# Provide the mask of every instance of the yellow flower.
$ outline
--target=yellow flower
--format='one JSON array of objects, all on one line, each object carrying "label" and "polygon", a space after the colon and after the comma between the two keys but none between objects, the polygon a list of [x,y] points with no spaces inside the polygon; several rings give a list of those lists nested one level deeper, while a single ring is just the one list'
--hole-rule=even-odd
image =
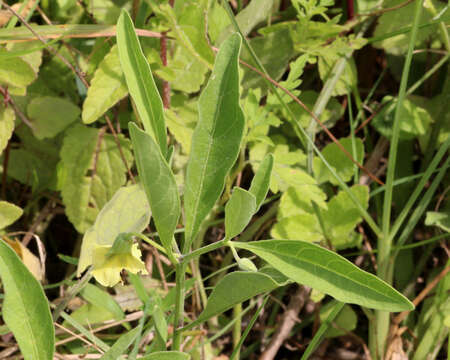
[{"label": "yellow flower", "polygon": [[145,267],[144,263],[140,260],[141,254],[137,244],[133,244],[130,248],[131,251],[125,252],[111,252],[112,246],[108,245],[95,245],[93,253],[93,267],[92,274],[101,285],[111,287],[117,284],[121,280],[120,273],[123,268],[135,274],[141,272],[144,274],[148,274]]}]

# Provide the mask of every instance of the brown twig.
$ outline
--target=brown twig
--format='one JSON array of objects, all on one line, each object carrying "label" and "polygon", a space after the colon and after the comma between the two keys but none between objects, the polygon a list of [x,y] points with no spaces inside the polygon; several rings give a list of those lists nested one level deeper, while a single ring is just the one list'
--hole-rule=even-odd
[{"label": "brown twig", "polygon": [[291,297],[287,308],[283,315],[280,323],[269,344],[262,354],[259,360],[271,360],[275,359],[279,349],[287,338],[288,338],[293,327],[297,322],[297,316],[303,307],[309,294],[309,288],[304,286],[299,286],[296,291]]}]

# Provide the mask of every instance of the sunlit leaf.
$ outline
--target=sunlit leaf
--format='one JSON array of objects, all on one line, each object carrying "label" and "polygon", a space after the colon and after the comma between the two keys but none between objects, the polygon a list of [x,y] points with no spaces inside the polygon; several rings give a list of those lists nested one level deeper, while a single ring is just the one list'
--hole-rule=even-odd
[{"label": "sunlit leaf", "polygon": [[11,203],[4,201],[0,201],[0,229],[2,229],[10,225],[16,221],[16,220],[22,216],[23,212],[23,210],[19,207]]}]

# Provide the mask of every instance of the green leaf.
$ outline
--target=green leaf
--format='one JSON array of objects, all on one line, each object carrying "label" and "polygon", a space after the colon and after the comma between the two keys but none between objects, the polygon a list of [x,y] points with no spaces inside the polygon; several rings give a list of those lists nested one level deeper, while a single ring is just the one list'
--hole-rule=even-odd
[{"label": "green leaf", "polygon": [[147,133],[153,137],[159,146],[164,157],[167,153],[166,130],[162,101],[152,75],[150,66],[145,57],[134,29],[132,21],[128,13],[123,9],[117,24],[117,40],[120,60],[130,94],[135,102],[137,111]]},{"label": "green leaf", "polygon": [[274,161],[274,158],[272,154],[267,154],[264,158],[262,162],[259,166],[257,171],[252,181],[249,191],[256,199],[256,207],[255,214],[258,210],[265,199],[269,189],[270,180]]},{"label": "green leaf", "polygon": [[[338,327],[330,326],[325,333],[323,337],[329,338],[347,335],[349,331],[353,331],[356,327],[358,318],[354,310],[348,305],[344,305],[342,309],[333,321]],[[331,313],[335,305],[336,305],[334,301],[332,301],[321,307],[319,317],[321,322],[326,321],[328,317]]]},{"label": "green leaf", "polygon": [[236,34],[225,41],[219,51],[211,77],[199,100],[199,120],[193,135],[189,161],[187,167],[184,201],[185,205],[186,242],[185,249],[189,248],[199,229],[200,225],[212,208],[223,190],[226,176],[236,160],[238,155],[244,128],[244,118],[239,103],[239,90],[238,59],[241,40],[240,35]]},{"label": "green leaf", "polygon": [[54,328],[49,306],[47,299],[41,286],[15,253],[4,241],[0,241],[0,275],[4,290],[4,296],[2,308],[3,320],[12,332],[19,345],[22,354],[25,360],[52,360],[54,351]]},{"label": "green leaf", "polygon": [[85,100],[83,104],[82,119],[84,123],[89,124],[95,121],[99,118],[110,108],[127,95],[128,91],[120,63],[118,50],[118,46],[113,46],[98,66],[95,72]]},{"label": "green leaf", "polygon": [[52,138],[65,129],[71,124],[78,119],[80,112],[79,108],[71,102],[65,99],[56,97],[44,96],[46,97],[36,97],[27,105],[27,112],[32,122],[32,129],[34,134],[37,139],[41,140],[45,138]]},{"label": "green leaf", "polygon": [[256,210],[256,199],[253,194],[239,187],[235,187],[231,196],[225,207],[225,229],[227,238],[231,239],[241,233],[250,221]]},{"label": "green leaf", "polygon": [[0,229],[3,229],[8,226],[15,222],[16,220],[22,216],[23,212],[23,210],[19,207],[11,203],[4,201],[0,201]]},{"label": "green leaf", "polygon": [[[61,159],[58,176],[59,186],[69,219],[80,233],[84,233],[94,222],[100,210],[114,194],[126,181],[126,169],[116,143],[112,135],[101,133],[99,129],[91,128],[81,125],[76,125],[67,130],[60,153]],[[132,157],[130,149],[130,142],[119,135],[119,140],[123,154],[130,167]]]},{"label": "green leaf", "polygon": [[155,326],[156,329],[159,335],[165,343],[167,341],[168,335],[168,327],[164,312],[162,310],[160,306],[156,305],[155,306],[153,310],[152,315],[152,316]]},{"label": "green leaf", "polygon": [[119,320],[125,318],[125,315],[119,305],[112,297],[109,293],[100,289],[96,286],[92,284],[88,283],[82,290],[80,294],[85,300],[98,307],[103,308],[108,311],[114,315],[114,319]]},{"label": "green leaf", "polygon": [[141,327],[136,327],[130,331],[120,336],[118,340],[111,347],[108,351],[104,353],[100,360],[115,360],[119,359],[121,355],[125,353],[130,345],[133,343],[137,336],[141,333]]},{"label": "green leaf", "polygon": [[276,282],[271,276],[262,272],[236,271],[224,276],[214,288],[208,298],[207,306],[195,321],[189,327],[195,326],[194,324],[199,324],[212,317],[221,314],[230,309],[235,305],[243,302],[259,294],[271,291],[284,284]]},{"label": "green leaf", "polygon": [[15,125],[15,114],[14,110],[10,107],[6,107],[2,104],[0,104],[0,155],[6,147],[10,138],[11,138]]},{"label": "green leaf", "polygon": [[235,247],[248,250],[259,256],[286,276],[299,283],[309,286],[332,296],[340,301],[391,312],[410,310],[414,309],[414,305],[409,300],[386,283],[372,274],[365,272],[341,256],[317,245],[298,240],[266,240],[248,243],[233,242]]},{"label": "green leaf", "polygon": [[192,357],[189,354],[176,351],[166,351],[162,352],[156,352],[149,355],[144,356],[139,359],[143,360],[188,360]]},{"label": "green leaf", "polygon": [[93,257],[95,248],[99,246],[106,245],[111,247],[119,234],[134,232],[139,233],[147,226],[150,219],[150,209],[145,194],[144,189],[139,184],[120,188],[114,195],[110,201],[102,208],[95,221],[94,226],[87,231],[83,238],[77,273],[78,277],[87,267],[93,263]]},{"label": "green leaf", "polygon": [[22,88],[27,86],[33,82],[36,78],[36,74],[33,69],[31,65],[24,60],[20,58],[0,58],[0,84],[5,84],[13,87]]},{"label": "green leaf", "polygon": [[178,223],[181,210],[180,200],[177,185],[173,173],[152,137],[137,127],[133,122],[129,124],[130,133],[134,149],[139,175],[146,193],[150,206],[158,233],[162,243],[169,254],[172,254],[172,242],[175,229]]},{"label": "green leaf", "polygon": [[450,232],[450,212],[432,212],[430,211],[426,213],[425,225],[429,226],[433,226],[434,225],[439,227],[443,230],[449,232]]},{"label": "green leaf", "polygon": [[[356,166],[334,142],[329,144],[322,150],[322,154],[328,162],[335,170],[342,180],[346,182],[350,180],[354,174],[354,167]],[[318,158],[314,158],[313,167],[315,176],[319,183],[322,183],[328,181],[337,186],[338,182],[321,160]],[[362,140],[358,138],[355,139],[356,154],[353,154],[351,138],[340,138],[339,141],[349,154],[351,154],[356,161],[360,163],[364,160],[364,146]]]},{"label": "green leaf", "polygon": [[[418,102],[413,96],[404,100],[402,104],[401,114],[400,133],[399,138],[403,140],[413,139],[420,135],[425,135],[429,130],[430,126],[433,121],[429,112],[423,107]],[[385,96],[382,101],[383,107],[374,117],[371,124],[384,136],[390,138],[392,134],[395,110],[397,106],[397,98],[390,96]]]}]

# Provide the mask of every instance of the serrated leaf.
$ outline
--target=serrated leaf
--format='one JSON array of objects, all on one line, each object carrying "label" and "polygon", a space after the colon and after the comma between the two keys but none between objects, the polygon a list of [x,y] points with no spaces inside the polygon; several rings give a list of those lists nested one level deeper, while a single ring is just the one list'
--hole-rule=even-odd
[{"label": "serrated leaf", "polygon": [[138,128],[134,123],[130,123],[129,127],[137,164],[139,175],[146,193],[152,212],[154,221],[161,241],[168,253],[172,255],[172,242],[175,229],[177,225],[181,211],[180,199],[178,193],[178,188],[173,173],[156,143],[151,136]]},{"label": "serrated leaf", "polygon": [[187,167],[184,201],[186,217],[185,221],[186,229],[185,235],[186,239],[185,249],[189,248],[199,229],[200,225],[214,205],[223,190],[225,179],[238,155],[244,128],[244,118],[239,103],[239,90],[238,59],[241,42],[240,36],[236,34],[227,39],[220,48],[211,77],[199,100],[199,120],[193,135],[189,161]]},{"label": "serrated leaf", "polygon": [[104,353],[100,360],[115,360],[120,359],[120,356],[124,354],[127,350],[129,346],[133,343],[136,338],[140,334],[142,329],[139,327],[137,327],[120,336],[118,340],[114,343],[108,351]]},{"label": "serrated leaf", "polygon": [[3,84],[18,88],[23,88],[29,85],[36,79],[36,75],[31,65],[24,60],[18,57],[14,58],[6,59],[0,57],[0,83]]},{"label": "serrated leaf", "polygon": [[265,240],[248,243],[233,242],[235,247],[248,250],[259,256],[279,271],[294,281],[309,286],[332,296],[340,301],[391,312],[410,310],[414,309],[414,305],[409,300],[386,283],[372,274],[365,272],[341,256],[317,245],[298,240]]},{"label": "serrated leaf", "polygon": [[[334,142],[329,144],[322,150],[322,154],[328,162],[335,170],[342,180],[346,182],[350,180],[354,174],[354,167],[356,166],[338,146]],[[338,182],[328,169],[319,158],[315,158],[313,162],[313,167],[315,176],[319,183],[322,183],[328,181],[337,186]],[[364,158],[364,146],[362,140],[358,138],[355,138],[355,154],[353,154],[352,142],[351,138],[342,138],[338,140],[341,144],[354,159],[360,164]]]},{"label": "serrated leaf", "polygon": [[3,320],[12,332],[19,345],[22,354],[25,360],[52,360],[54,351],[54,329],[48,301],[40,284],[29,271],[16,254],[4,241],[0,241],[0,275],[5,293],[3,301],[2,310]]},{"label": "serrated leaf", "polygon": [[94,249],[99,246],[112,246],[118,235],[125,233],[135,232],[139,233],[147,226],[150,219],[150,209],[145,194],[145,192],[141,185],[134,185],[123,187],[118,190],[107,204],[102,208],[95,221],[94,226],[87,231],[83,238],[77,273],[78,277],[87,267],[93,263]]},{"label": "serrated leaf", "polygon": [[22,216],[23,212],[23,210],[19,207],[11,203],[4,201],[0,201],[0,229],[2,229],[10,225],[16,221],[16,220]]},{"label": "serrated leaf", "polygon": [[239,187],[235,187],[231,196],[225,207],[225,229],[227,238],[231,239],[241,233],[250,221],[256,210],[256,199],[253,194]]},{"label": "serrated leaf", "polygon": [[23,54],[20,58],[29,64],[33,70],[37,77],[38,71],[39,73],[39,68],[42,62],[42,50],[37,50],[42,44],[38,41],[30,41],[26,42],[17,42],[8,44],[7,48],[9,53],[17,53],[22,52]]},{"label": "serrated leaf", "polygon": [[162,352],[156,352],[149,355],[144,356],[139,359],[143,360],[188,360],[192,358],[189,354],[180,352],[178,351],[164,351]]},{"label": "serrated leaf", "polygon": [[119,59],[118,47],[114,45],[98,66],[95,72],[85,100],[83,104],[82,119],[84,123],[89,124],[95,121],[99,118],[110,108],[127,95],[128,90]]},{"label": "serrated leaf", "polygon": [[[362,238],[352,231],[358,223],[363,220],[357,208],[346,193],[342,191],[332,198],[327,202],[325,201],[326,197],[320,188],[308,186],[303,188],[290,188],[282,195],[278,215],[278,223],[272,228],[271,235],[277,239],[306,239],[311,242],[325,241],[327,239],[338,249],[343,249],[359,245]],[[351,188],[352,193],[360,202],[364,209],[368,209],[369,191],[366,186],[356,185]],[[325,229],[325,234],[314,211],[311,201],[313,201],[318,205]]]},{"label": "serrated leaf", "polygon": [[[116,143],[112,135],[107,134],[101,135],[99,129],[91,128],[81,125],[77,125],[67,130],[60,153],[61,159],[60,165],[59,180],[63,201],[66,206],[66,214],[79,232],[84,233],[94,222],[100,210],[114,194],[126,181],[126,169]],[[125,159],[130,167],[131,161],[130,142],[119,135],[119,139]]]},{"label": "serrated leaf", "polygon": [[[399,137],[404,140],[413,139],[420,135],[424,135],[428,130],[433,121],[428,111],[423,107],[416,103],[415,98],[411,97],[403,100],[401,114],[400,133]],[[371,123],[383,136],[390,138],[392,134],[394,115],[398,99],[391,96],[385,96],[382,101],[383,107],[374,117]]]},{"label": "serrated leaf", "polygon": [[71,124],[78,119],[80,112],[79,108],[71,102],[65,99],[56,97],[44,96],[46,97],[36,97],[31,100],[27,107],[27,112],[32,122],[32,129],[34,134],[37,139],[41,140],[45,138],[52,138],[65,129]]},{"label": "serrated leaf", "polygon": [[14,130],[15,122],[15,114],[14,110],[10,107],[6,107],[2,104],[0,104],[0,155],[6,147],[11,136]]},{"label": "serrated leaf", "polygon": [[[194,322],[196,325],[212,317],[223,313],[231,308],[235,305],[243,302],[259,294],[272,291],[283,284],[276,281],[267,274],[260,272],[236,271],[224,276],[215,287],[208,298],[207,306]],[[194,326],[194,323],[188,326]]]},{"label": "serrated leaf", "polygon": [[272,154],[267,154],[264,158],[262,162],[259,166],[257,171],[255,174],[250,187],[249,192],[255,196],[256,202],[256,208],[255,212],[257,212],[265,199],[269,189],[270,180],[274,161],[274,158]]},{"label": "serrated leaf", "polygon": [[153,137],[160,148],[164,158],[167,154],[166,127],[165,125],[162,101],[152,75],[150,66],[145,57],[134,29],[132,21],[128,13],[123,9],[117,24],[117,39],[120,61],[125,77],[130,94],[136,106],[137,111],[147,133]]}]

